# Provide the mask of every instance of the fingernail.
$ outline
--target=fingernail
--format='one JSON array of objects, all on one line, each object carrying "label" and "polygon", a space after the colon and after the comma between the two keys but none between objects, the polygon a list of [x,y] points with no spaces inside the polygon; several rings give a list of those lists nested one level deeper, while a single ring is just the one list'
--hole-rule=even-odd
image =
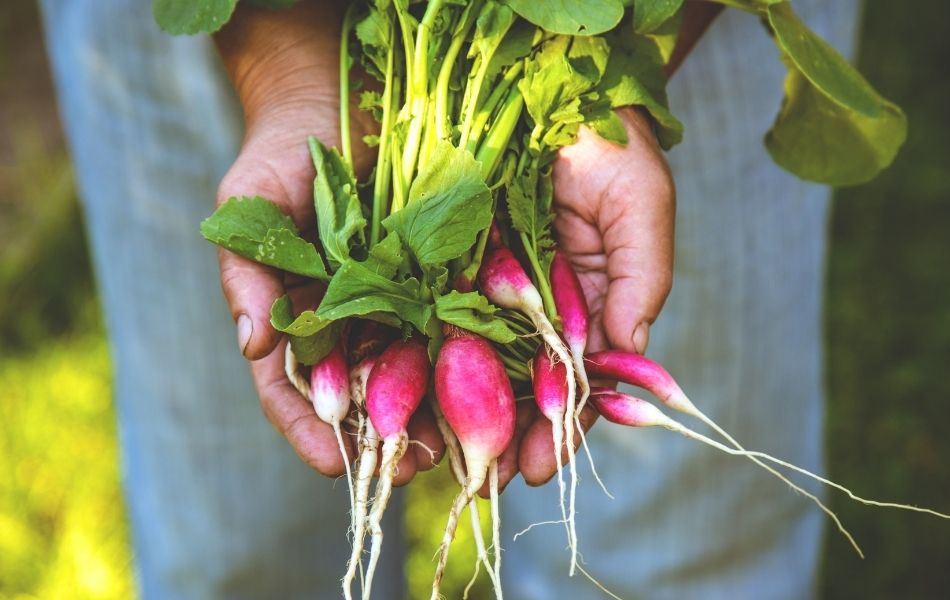
[{"label": "fingernail", "polygon": [[240,314],[237,320],[237,330],[239,346],[242,355],[244,355],[249,344],[253,331],[253,324],[250,318],[245,314]]},{"label": "fingernail", "polygon": [[640,322],[632,333],[632,342],[635,352],[639,354],[644,354],[649,341],[649,324],[645,322]]}]

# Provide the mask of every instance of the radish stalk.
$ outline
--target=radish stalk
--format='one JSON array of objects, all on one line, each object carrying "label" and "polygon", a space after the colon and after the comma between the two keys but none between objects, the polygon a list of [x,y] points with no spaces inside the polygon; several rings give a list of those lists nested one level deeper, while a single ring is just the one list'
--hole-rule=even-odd
[{"label": "radish stalk", "polygon": [[[437,361],[435,371],[436,398],[446,421],[455,433],[464,454],[466,474],[462,489],[455,500],[449,514],[438,554],[438,561],[432,587],[432,600],[439,599],[439,588],[460,513],[471,502],[479,488],[484,484],[490,468],[509,444],[514,434],[515,416],[515,404],[510,382],[503,366],[493,348],[485,339],[453,329],[448,334]],[[497,493],[492,499],[493,514],[497,514]],[[496,553],[496,564],[492,571],[497,574],[499,570]]]},{"label": "radish stalk", "polygon": [[372,424],[382,441],[382,453],[376,492],[368,520],[372,541],[369,564],[367,568],[364,598],[369,598],[383,539],[381,521],[390,497],[397,463],[406,451],[408,444],[408,435],[406,431],[409,419],[418,407],[428,387],[429,375],[429,365],[426,345],[415,339],[393,342],[378,358],[369,375],[366,388],[366,407]]},{"label": "radish stalk", "polygon": [[567,399],[563,419],[571,476],[571,487],[568,518],[569,542],[571,548],[570,575],[574,574],[577,562],[575,515],[576,480],[574,448],[575,406],[575,371],[569,351],[546,316],[542,297],[508,247],[501,246],[491,249],[487,254],[478,275],[479,286],[490,301],[500,307],[520,311],[527,315],[558,359],[567,367],[564,374],[567,390]]}]

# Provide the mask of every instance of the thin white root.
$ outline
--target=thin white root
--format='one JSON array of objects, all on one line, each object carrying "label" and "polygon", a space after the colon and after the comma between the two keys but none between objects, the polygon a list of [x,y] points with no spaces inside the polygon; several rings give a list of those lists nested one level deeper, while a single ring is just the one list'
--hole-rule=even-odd
[{"label": "thin white root", "polygon": [[587,455],[592,475],[605,495],[612,500],[616,498],[612,495],[609,491],[600,477],[596,469],[594,460],[586,439],[586,435],[577,416],[575,419],[575,424],[581,437],[581,441],[585,454]]},{"label": "thin white root", "polygon": [[577,560],[577,537],[575,521],[576,488],[577,482],[574,449],[574,432],[576,387],[575,370],[570,352],[545,315],[542,313],[528,314],[541,334],[544,341],[566,367],[565,371],[568,397],[563,423],[568,453],[568,463],[570,474],[570,486],[568,520],[568,539],[571,555],[569,575],[574,576]]},{"label": "thin white root", "polygon": [[527,533],[534,528],[538,526],[562,524],[566,524],[566,520],[549,520],[547,521],[543,521],[530,524],[529,526],[514,535],[512,539],[513,542],[517,540],[521,536]]},{"label": "thin white root", "polygon": [[471,525],[473,532],[473,536],[476,542],[476,549],[477,553],[473,573],[463,592],[463,600],[467,600],[471,589],[476,582],[480,571],[480,565],[484,562],[488,565],[487,569],[490,577],[493,573],[489,565],[486,551],[483,540],[479,543],[481,536],[475,534],[476,529],[480,531],[481,526],[477,508],[477,501],[473,499],[469,506],[469,512],[471,519]]},{"label": "thin white root", "polygon": [[[502,550],[500,538],[500,527],[501,521],[499,507],[499,493],[498,470],[497,458],[491,462],[489,469],[489,481],[493,539],[494,555],[494,563],[493,567],[494,575],[494,581],[501,582],[501,558]],[[500,585],[496,590],[497,600],[502,600],[502,591]]]},{"label": "thin white root", "polygon": [[565,503],[566,489],[563,473],[562,455],[561,450],[564,444],[563,422],[559,420],[551,421],[552,427],[552,435],[557,471],[557,480],[559,492],[559,499],[561,514],[568,540],[569,548],[573,542]]},{"label": "thin white root", "polygon": [[441,582],[448,559],[449,549],[454,538],[460,514],[473,499],[476,492],[484,483],[486,476],[485,469],[480,473],[470,474],[462,489],[456,497],[449,514],[441,543],[437,553],[438,560],[432,585],[431,600],[439,600]]},{"label": "thin white root", "polygon": [[[853,500],[866,505],[887,508],[893,508],[928,514],[944,519],[950,519],[950,514],[942,513],[931,509],[897,503],[875,501],[858,496],[849,489],[835,482],[795,465],[761,452],[748,451],[748,456],[764,459],[799,473],[845,493]],[[712,420],[696,408],[694,416],[718,433],[736,448],[745,451],[747,450],[729,434]]]},{"label": "thin white root", "polygon": [[284,368],[288,379],[301,395],[310,400],[310,386],[308,381],[299,373],[298,366],[298,362],[289,342],[288,341],[285,351],[285,359]]},{"label": "thin white root", "polygon": [[409,440],[408,443],[410,445],[417,445],[425,450],[429,455],[431,463],[435,466],[436,464],[436,452],[426,444],[419,440]]},{"label": "thin white root", "polygon": [[369,525],[372,542],[369,562],[367,568],[365,582],[364,600],[370,600],[373,579],[380,555],[383,538],[383,533],[381,522],[390,498],[392,490],[392,483],[398,462],[404,454],[408,445],[408,435],[403,433],[397,437],[384,440],[382,447],[382,457],[376,491],[369,517]]},{"label": "thin white root", "polygon": [[333,422],[331,425],[334,431],[345,467],[346,475],[350,504],[350,529],[352,532],[355,516],[355,499],[352,475],[349,457],[344,444],[340,424],[339,422]]},{"label": "thin white root", "polygon": [[849,531],[845,528],[836,514],[817,497],[792,482],[783,475],[771,467],[757,459],[769,456],[764,454],[731,448],[690,429],[669,418],[662,426],[696,441],[704,443],[728,454],[747,457],[754,462],[784,482],[797,492],[809,498],[824,512],[833,520],[839,530],[850,543],[860,557],[864,558],[863,552]]},{"label": "thin white root", "polygon": [[[473,537],[475,542],[477,554],[475,570],[471,579],[465,589],[463,598],[467,596],[470,589],[475,582],[479,573],[479,565],[484,564],[496,595],[500,597],[501,591],[500,581],[495,579],[491,563],[489,562],[483,535],[477,502],[474,498],[469,504]],[[437,403],[433,401],[431,405],[434,417],[445,442],[450,462],[450,466],[457,481],[463,486],[466,478],[461,448],[457,438],[445,419],[443,414]]]},{"label": "thin white root", "polygon": [[[356,478],[355,507],[353,513],[353,521],[354,531],[351,555],[343,581],[344,597],[348,600],[352,599],[351,586],[360,565],[361,565],[367,519],[369,493],[371,482],[377,461],[378,437],[369,419],[365,419],[365,430],[360,443],[360,454]],[[359,569],[361,581],[364,581],[363,570]]]},{"label": "thin white root", "polygon": [[607,595],[612,598],[616,600],[624,600],[608,589],[596,579],[588,572],[582,567],[578,564],[578,570],[587,578],[599,589]]}]

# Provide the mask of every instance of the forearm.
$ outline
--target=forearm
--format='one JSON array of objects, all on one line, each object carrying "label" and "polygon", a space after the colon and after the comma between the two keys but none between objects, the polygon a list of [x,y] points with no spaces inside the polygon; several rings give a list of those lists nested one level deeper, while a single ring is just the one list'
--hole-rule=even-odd
[{"label": "forearm", "polygon": [[665,68],[667,76],[672,76],[681,65],[695,45],[722,9],[722,5],[709,2],[688,2],[685,6],[676,45],[669,62]]}]

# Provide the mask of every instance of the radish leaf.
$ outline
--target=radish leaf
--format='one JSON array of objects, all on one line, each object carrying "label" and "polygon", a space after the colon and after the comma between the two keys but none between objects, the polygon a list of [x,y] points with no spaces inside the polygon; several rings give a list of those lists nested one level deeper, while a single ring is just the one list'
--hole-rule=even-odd
[{"label": "radish leaf", "polygon": [[768,7],[768,20],[775,34],[776,42],[795,66],[814,86],[830,99],[845,108],[859,113],[867,117],[876,118],[882,113],[883,100],[857,71],[830,45],[806,27],[792,10],[787,1]]},{"label": "radish leaf", "polygon": [[218,30],[229,20],[235,8],[237,0],[154,0],[152,5],[154,18],[162,30],[174,35],[191,35],[201,33],[210,33]]},{"label": "radish leaf", "polygon": [[612,49],[605,73],[598,87],[600,92],[612,107],[639,105],[648,110],[657,127],[657,138],[662,148],[668,149],[682,140],[683,128],[682,123],[669,112],[667,96],[665,91],[666,77],[662,69],[663,60],[656,42],[647,37],[635,35],[618,33],[608,36]]},{"label": "radish leaf", "polygon": [[620,22],[624,13],[624,6],[622,0],[585,0],[581,2],[576,0],[504,0],[505,3],[521,16],[532,23],[550,32],[571,35],[595,35],[612,29]]},{"label": "radish leaf", "polygon": [[647,34],[655,31],[674,17],[682,7],[684,0],[638,0],[634,3],[633,18],[633,28],[639,34]]},{"label": "radish leaf", "polygon": [[344,321],[328,321],[316,316],[315,311],[307,310],[295,317],[290,297],[285,295],[277,299],[272,305],[270,322],[276,330],[287,334],[295,355],[300,362],[306,365],[313,365],[328,354],[335,344],[342,330]]},{"label": "radish leaf", "polygon": [[355,236],[357,245],[365,245],[364,229],[366,225],[353,174],[335,149],[329,150],[312,136],[309,140],[311,154],[316,173],[314,184],[314,199],[319,237],[330,265],[334,270],[350,257],[350,247]]},{"label": "radish leaf", "polygon": [[838,186],[853,185],[868,181],[890,164],[906,137],[906,117],[896,105],[885,101],[878,117],[872,118],[850,110],[833,101],[820,91],[798,70],[791,68],[785,82],[786,96],[775,122],[765,139],[767,149],[777,163],[802,178]]},{"label": "radish leaf", "polygon": [[768,19],[789,70],[785,83],[785,97],[773,127],[766,136],[766,147],[776,162],[800,177],[833,185],[854,185],[870,180],[891,163],[906,137],[906,117],[897,106],[880,96],[854,68],[831,46],[808,29],[795,14],[787,1],[767,7]]},{"label": "radish leaf", "polygon": [[457,258],[474,244],[477,234],[490,224],[492,213],[492,200],[490,192],[480,175],[480,163],[468,152],[443,141],[436,146],[431,160],[423,167],[410,188],[408,205],[385,219],[383,223],[388,231],[397,233],[410,249],[421,266],[440,264]]},{"label": "radish leaf", "polygon": [[432,313],[432,306],[420,299],[420,282],[413,277],[399,283],[381,275],[363,263],[349,258],[335,274],[315,315],[326,320],[335,320],[353,316],[361,316],[376,312],[391,313],[415,326],[418,330],[423,331]]},{"label": "radish leaf", "polygon": [[232,198],[223,204],[209,217],[202,222],[200,229],[203,236],[210,241],[248,259],[293,273],[325,281],[329,280],[323,261],[314,245],[300,237],[292,220],[281,212],[275,204],[261,197],[247,198]]},{"label": "radish leaf", "polygon": [[477,292],[461,293],[453,291],[447,295],[437,298],[435,305],[436,316],[442,321],[459,327],[475,333],[495,342],[505,344],[513,342],[516,336],[503,320],[494,317],[498,308],[491,304],[488,299]]}]

